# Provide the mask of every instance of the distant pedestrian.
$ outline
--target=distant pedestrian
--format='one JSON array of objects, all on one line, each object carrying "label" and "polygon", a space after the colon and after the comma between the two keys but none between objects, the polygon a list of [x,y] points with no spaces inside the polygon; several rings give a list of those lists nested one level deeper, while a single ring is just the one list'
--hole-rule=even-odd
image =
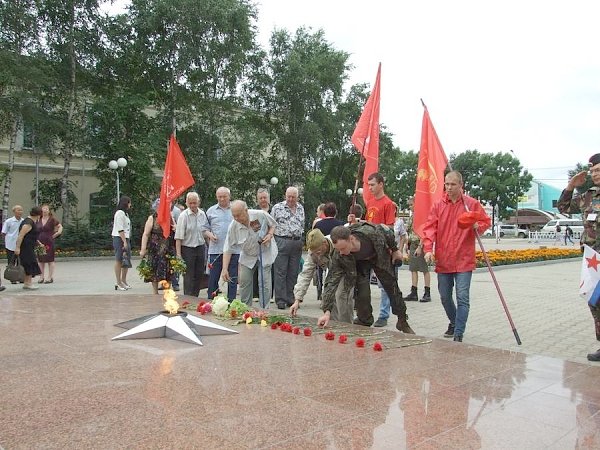
[{"label": "distant pedestrian", "polygon": [[572,240],[573,232],[573,231],[569,225],[567,225],[565,229],[564,238],[564,244],[566,247],[567,243],[567,239],[573,245],[575,245],[573,239]]},{"label": "distant pedestrian", "polygon": [[[41,272],[41,277],[38,283],[53,283],[53,279],[55,267],[55,239],[62,235],[63,227],[59,221],[55,219],[49,205],[45,204],[41,206],[42,212],[40,219],[36,224],[39,234],[38,239],[45,247],[46,253],[38,256],[38,260]],[[48,278],[45,280],[45,267],[48,263]]]},{"label": "distant pedestrian", "polygon": [[560,224],[559,226],[558,222],[555,228],[555,245],[560,243],[562,239],[561,240],[562,235],[561,234],[562,230]]},{"label": "distant pedestrian", "polygon": [[28,217],[21,222],[15,249],[15,256],[20,258],[20,262],[25,271],[23,289],[28,290],[37,290],[38,286],[32,284],[32,278],[40,274],[41,272],[35,253],[35,247],[38,241],[38,230],[35,225],[42,214],[41,208],[36,206],[32,208]]},{"label": "distant pedestrian", "polygon": [[[7,254],[8,264],[10,265],[14,259],[14,252],[19,231],[19,227],[23,220],[23,208],[19,205],[15,205],[12,209],[13,217],[7,219],[3,224],[2,231],[5,241],[5,247]],[[11,283],[15,284],[18,282],[13,282]]]},{"label": "distant pedestrian", "polygon": [[132,288],[127,283],[127,276],[128,270],[131,266],[131,246],[130,242],[131,222],[128,213],[131,207],[131,199],[127,196],[122,196],[118,203],[116,211],[114,215],[112,232],[113,246],[115,253],[115,261],[114,270],[116,279],[115,290],[125,291]]}]

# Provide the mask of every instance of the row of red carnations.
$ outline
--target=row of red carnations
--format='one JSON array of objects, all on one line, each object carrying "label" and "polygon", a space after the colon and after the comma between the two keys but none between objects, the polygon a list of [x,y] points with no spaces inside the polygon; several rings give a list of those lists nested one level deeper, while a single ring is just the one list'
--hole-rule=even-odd
[{"label": "row of red carnations", "polygon": [[[284,332],[289,332],[298,335],[302,332],[307,337],[312,335],[312,328],[306,327],[302,330],[298,327],[293,327],[292,324],[286,322],[280,323],[281,322],[276,322],[271,324],[271,329],[275,330],[279,329]],[[333,341],[335,340],[336,336],[333,331],[329,331],[324,334],[326,340]],[[365,348],[365,340],[362,338],[357,338],[355,341],[355,345],[360,348]],[[345,344],[348,340],[348,336],[344,334],[340,334],[337,341],[341,344]],[[378,351],[382,351],[384,346],[379,342],[375,342],[373,345],[373,350]]]}]

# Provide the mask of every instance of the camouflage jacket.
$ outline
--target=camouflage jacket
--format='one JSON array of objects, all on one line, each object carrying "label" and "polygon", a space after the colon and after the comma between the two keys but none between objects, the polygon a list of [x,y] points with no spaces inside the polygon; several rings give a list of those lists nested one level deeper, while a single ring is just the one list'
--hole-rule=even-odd
[{"label": "camouflage jacket", "polygon": [[[356,282],[357,273],[355,260],[353,255],[341,255],[336,249],[331,256],[331,265],[324,284],[322,307],[323,311],[331,311],[335,302],[335,296],[337,288],[342,281],[344,282],[343,295],[347,295],[350,289],[354,289]],[[372,242],[376,255],[373,259],[373,264],[386,270],[393,274],[394,272],[391,262],[390,251],[397,251],[397,244],[395,239],[393,230],[385,225],[376,225],[366,222],[361,222],[356,224],[350,225],[351,234],[359,234],[361,238],[370,240]]]},{"label": "camouflage jacket", "polygon": [[[581,237],[581,243],[588,245],[600,252],[600,186],[593,186],[583,194],[577,194],[573,195],[573,191],[563,190],[558,201],[557,208],[561,213],[565,214],[582,213],[584,222],[584,231]],[[595,214],[595,218],[593,215],[588,219],[589,214]]]}]

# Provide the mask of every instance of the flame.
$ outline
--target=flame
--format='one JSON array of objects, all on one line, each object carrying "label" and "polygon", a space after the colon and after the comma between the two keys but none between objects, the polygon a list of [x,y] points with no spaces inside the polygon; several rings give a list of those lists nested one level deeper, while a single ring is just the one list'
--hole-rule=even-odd
[{"label": "flame", "polygon": [[171,284],[165,280],[161,280],[160,284],[164,289],[164,293],[163,297],[164,303],[163,305],[165,310],[170,314],[177,314],[178,310],[179,310],[180,306],[176,299],[178,298],[177,296],[171,287]]}]

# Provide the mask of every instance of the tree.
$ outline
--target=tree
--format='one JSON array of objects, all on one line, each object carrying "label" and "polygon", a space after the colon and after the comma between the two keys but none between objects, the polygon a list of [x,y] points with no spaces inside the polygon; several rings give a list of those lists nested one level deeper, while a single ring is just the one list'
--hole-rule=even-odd
[{"label": "tree", "polygon": [[493,207],[494,212],[498,205],[499,217],[505,217],[509,210],[516,209],[519,197],[529,190],[533,176],[523,169],[518,159],[509,153],[500,153],[494,154],[480,153],[476,150],[469,150],[458,155],[454,154],[450,156],[450,163],[453,169],[462,173],[466,193]]},{"label": "tree", "polygon": [[325,39],[323,31],[313,33],[300,27],[293,37],[285,30],[276,30],[271,36],[269,53],[266,68],[272,82],[271,89],[268,93],[265,108],[274,130],[280,150],[281,163],[288,184],[297,183],[306,178],[306,174],[310,170],[314,173],[322,168],[318,166],[324,155],[330,151],[332,141],[338,126],[334,121],[334,112],[337,105],[342,100],[343,83],[347,76],[349,54],[334,49]]},{"label": "tree", "polygon": [[45,38],[44,50],[47,58],[52,64],[56,73],[56,85],[51,97],[52,109],[62,120],[63,126],[59,133],[60,141],[57,150],[63,160],[63,170],[60,194],[63,213],[62,224],[68,226],[71,218],[71,205],[68,193],[71,161],[75,153],[82,150],[87,139],[86,108],[90,95],[89,91],[100,40],[98,26],[98,0],[72,0],[67,3],[59,0],[40,0],[40,18]]}]

